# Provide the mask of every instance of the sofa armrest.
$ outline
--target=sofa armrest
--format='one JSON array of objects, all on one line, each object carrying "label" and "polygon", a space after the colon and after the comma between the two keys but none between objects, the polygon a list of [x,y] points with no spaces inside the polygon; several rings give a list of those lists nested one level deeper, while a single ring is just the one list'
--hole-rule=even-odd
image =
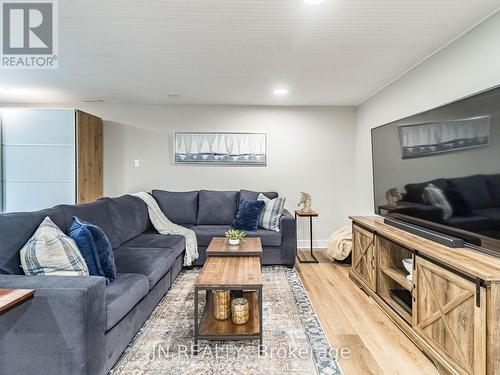
[{"label": "sofa armrest", "polygon": [[293,266],[295,262],[297,247],[297,243],[296,222],[294,216],[292,216],[290,212],[285,209],[280,219],[281,243],[281,253],[282,263],[289,266]]},{"label": "sofa armrest", "polygon": [[106,323],[105,279],[101,277],[85,276],[80,277],[46,276],[0,275],[0,288],[12,288],[35,289],[34,298],[0,315],[0,374],[32,374],[36,373],[69,374],[102,374],[106,357],[104,339]]}]

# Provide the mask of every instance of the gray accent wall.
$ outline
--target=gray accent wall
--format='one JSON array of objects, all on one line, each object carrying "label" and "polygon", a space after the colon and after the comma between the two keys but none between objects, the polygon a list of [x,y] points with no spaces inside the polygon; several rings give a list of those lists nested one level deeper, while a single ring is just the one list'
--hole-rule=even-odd
[{"label": "gray accent wall", "polygon": [[500,12],[490,18],[430,56],[424,61],[413,67],[386,86],[358,105],[356,113],[356,180],[356,203],[352,208],[352,212],[358,214],[372,214],[374,205],[372,172],[371,129],[378,126],[441,106],[500,84],[500,43],[491,42],[500,36]]}]

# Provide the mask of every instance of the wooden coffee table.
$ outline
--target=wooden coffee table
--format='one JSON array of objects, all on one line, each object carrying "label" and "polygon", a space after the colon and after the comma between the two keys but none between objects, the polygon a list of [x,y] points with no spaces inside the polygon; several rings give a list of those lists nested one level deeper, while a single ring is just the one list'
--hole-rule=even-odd
[{"label": "wooden coffee table", "polygon": [[18,305],[30,299],[34,296],[34,290],[30,289],[10,289],[0,288],[0,315],[4,313]]},{"label": "wooden coffee table", "polygon": [[228,239],[224,237],[214,237],[211,241],[206,251],[207,257],[214,256],[262,256],[263,251],[260,237],[246,237],[240,240],[240,245],[230,245]]},{"label": "wooden coffee table", "polygon": [[[262,349],[262,279],[260,258],[256,256],[209,256],[206,261],[204,266],[197,278],[195,285],[194,318],[195,318],[194,337],[195,352],[198,347],[198,340],[202,339],[209,340],[227,340],[258,339]],[[222,321],[214,319],[213,304],[213,290],[232,290],[243,291],[243,295],[249,302],[249,321],[241,325],[234,324],[230,318]],[[206,291],[206,302],[200,319],[199,308],[199,291]]]}]

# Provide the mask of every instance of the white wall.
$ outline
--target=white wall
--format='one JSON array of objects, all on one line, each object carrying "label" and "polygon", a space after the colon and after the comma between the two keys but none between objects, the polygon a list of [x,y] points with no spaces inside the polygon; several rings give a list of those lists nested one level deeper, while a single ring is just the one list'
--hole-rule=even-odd
[{"label": "white wall", "polygon": [[[177,191],[196,189],[233,189],[276,190],[287,197],[286,207],[291,211],[295,210],[300,190],[312,194],[313,206],[321,214],[314,222],[316,246],[324,246],[332,231],[347,223],[347,216],[352,213],[354,175],[354,111],[352,107],[268,107],[246,106],[208,106],[190,105],[168,106],[114,104],[85,104],[77,107],[104,118],[104,194],[111,196],[156,188]],[[240,166],[236,167],[218,166],[172,165],[171,135],[173,131],[213,131],[266,132],[268,136],[268,165],[264,167]],[[299,239],[308,239],[308,227],[305,221],[299,226]],[[140,159],[141,167],[136,169],[133,162]]]},{"label": "white wall", "polygon": [[481,24],[476,28],[433,56],[423,63],[363,103],[357,108],[356,121],[356,198],[357,204],[355,210],[357,214],[366,214],[373,213],[373,198],[371,152],[371,135],[370,130],[375,127],[405,117],[434,108],[458,99],[500,84],[500,13]]}]

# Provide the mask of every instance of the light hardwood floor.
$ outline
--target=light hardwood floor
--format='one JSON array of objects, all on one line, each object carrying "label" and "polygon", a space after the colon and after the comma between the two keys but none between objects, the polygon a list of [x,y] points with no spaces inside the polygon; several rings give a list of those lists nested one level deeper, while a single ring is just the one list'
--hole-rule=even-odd
[{"label": "light hardwood floor", "polygon": [[320,260],[319,264],[302,264],[297,261],[296,267],[312,301],[314,307],[329,339],[332,346],[338,349],[349,347],[350,353],[349,358],[339,358],[339,363],[345,375],[371,374],[424,374],[429,375],[438,374],[436,367],[431,362],[397,327],[370,298],[351,281],[348,276],[349,266],[329,262],[325,250],[315,250],[316,256]]}]

